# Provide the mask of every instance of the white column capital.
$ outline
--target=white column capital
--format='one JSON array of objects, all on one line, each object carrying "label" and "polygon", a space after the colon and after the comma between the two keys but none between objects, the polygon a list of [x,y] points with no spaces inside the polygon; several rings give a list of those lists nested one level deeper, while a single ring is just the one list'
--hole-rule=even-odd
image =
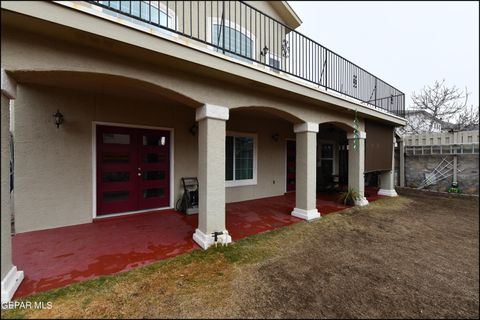
[{"label": "white column capital", "polygon": [[309,122],[305,122],[303,123],[294,125],[294,133],[311,132],[318,133],[319,131],[319,124],[317,123]]},{"label": "white column capital", "polygon": [[16,97],[16,92],[17,84],[15,80],[4,71],[6,70],[2,68],[1,71],[1,93],[3,94],[10,99],[15,99]]},{"label": "white column capital", "polygon": [[[364,131],[359,131],[359,134],[358,138],[361,139],[366,139],[366,132]],[[349,133],[346,138],[350,140],[355,138],[355,137],[353,133]]]},{"label": "white column capital", "polygon": [[229,119],[229,109],[226,107],[209,104],[206,104],[201,107],[196,109],[196,121],[199,121],[206,118],[214,119],[223,120],[225,121]]}]

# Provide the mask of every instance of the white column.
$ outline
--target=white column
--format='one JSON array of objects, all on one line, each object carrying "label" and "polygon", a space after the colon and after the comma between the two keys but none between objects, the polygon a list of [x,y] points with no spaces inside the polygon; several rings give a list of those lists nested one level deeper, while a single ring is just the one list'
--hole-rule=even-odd
[{"label": "white column", "polygon": [[219,237],[223,243],[227,243],[231,242],[231,238],[228,234],[225,224],[225,152],[226,122],[229,117],[229,108],[207,104],[202,107],[197,109],[196,118],[199,127],[198,134],[199,153],[198,164],[199,196],[199,215],[198,226],[192,238],[205,250],[214,243],[213,232],[221,232],[224,234]]},{"label": "white column", "polygon": [[0,111],[1,115],[1,303],[5,303],[10,301],[24,277],[23,271],[19,271],[12,263],[11,223],[10,179],[9,169],[10,165],[10,148],[9,144],[10,138],[10,131],[9,133],[10,121],[9,116],[10,112],[9,108],[10,100],[15,99],[16,95],[16,82],[1,68],[1,107]]},{"label": "white column", "polygon": [[320,214],[316,207],[316,161],[317,139],[317,134],[319,130],[319,125],[316,123],[308,123],[298,124],[294,126],[294,131],[296,134],[296,206],[291,214],[296,217],[307,220],[310,220],[320,218]]},{"label": "white column", "polygon": [[400,187],[405,187],[405,146],[403,138],[398,140],[399,152],[399,183]]},{"label": "white column", "polygon": [[392,130],[392,143],[391,166],[391,170],[380,173],[379,178],[379,182],[380,188],[378,192],[378,196],[379,195],[394,197],[398,196],[397,192],[395,191],[394,184],[394,169],[395,147],[395,141],[394,130]]},{"label": "white column", "polygon": [[368,204],[368,200],[364,197],[364,172],[365,150],[365,146],[366,132],[360,130],[356,148],[354,148],[354,137],[353,133],[347,135],[349,145],[348,148],[348,187],[353,189],[360,195],[359,199],[355,201],[355,205],[363,206]]}]

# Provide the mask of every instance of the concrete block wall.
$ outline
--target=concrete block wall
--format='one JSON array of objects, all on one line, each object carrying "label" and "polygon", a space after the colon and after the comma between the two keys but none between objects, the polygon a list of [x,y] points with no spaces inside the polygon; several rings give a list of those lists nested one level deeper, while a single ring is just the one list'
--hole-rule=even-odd
[{"label": "concrete block wall", "polygon": [[[409,155],[405,157],[405,179],[406,187],[410,187],[415,188],[419,186],[425,178],[425,174],[431,173],[436,166],[446,157],[448,161],[453,161],[453,155],[436,155],[432,156],[428,155]],[[458,155],[458,168],[462,170],[457,177],[459,187],[462,193],[471,194],[479,194],[479,154],[464,154],[462,155]],[[451,176],[445,179],[425,188],[429,190],[446,192],[451,185],[454,177]]]}]

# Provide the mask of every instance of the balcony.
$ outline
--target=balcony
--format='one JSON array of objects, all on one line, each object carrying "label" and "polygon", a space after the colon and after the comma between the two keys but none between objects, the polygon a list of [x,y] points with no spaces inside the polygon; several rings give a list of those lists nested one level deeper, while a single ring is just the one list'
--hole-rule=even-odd
[{"label": "balcony", "polygon": [[148,28],[155,29],[174,35],[189,38],[215,51],[258,66],[263,66],[280,75],[292,78],[299,82],[307,82],[327,91],[332,91],[356,101],[401,117],[405,115],[405,95],[399,90],[360,67],[272,17],[241,1],[86,1],[91,5],[107,14],[117,16]]}]

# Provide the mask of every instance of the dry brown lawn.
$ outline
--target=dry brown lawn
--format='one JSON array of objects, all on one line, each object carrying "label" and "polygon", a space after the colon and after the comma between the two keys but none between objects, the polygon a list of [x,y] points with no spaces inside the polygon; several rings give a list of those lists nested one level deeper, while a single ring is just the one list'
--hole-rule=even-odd
[{"label": "dry brown lawn", "polygon": [[18,310],[2,312],[2,317],[55,318],[292,318],[479,318],[479,225],[478,200],[450,199],[420,194],[380,200],[366,207],[349,209],[337,214],[332,214],[314,222],[304,222],[242,240],[228,247],[193,252],[143,268],[78,284],[26,298],[30,301],[51,301],[54,307],[49,310]]}]

